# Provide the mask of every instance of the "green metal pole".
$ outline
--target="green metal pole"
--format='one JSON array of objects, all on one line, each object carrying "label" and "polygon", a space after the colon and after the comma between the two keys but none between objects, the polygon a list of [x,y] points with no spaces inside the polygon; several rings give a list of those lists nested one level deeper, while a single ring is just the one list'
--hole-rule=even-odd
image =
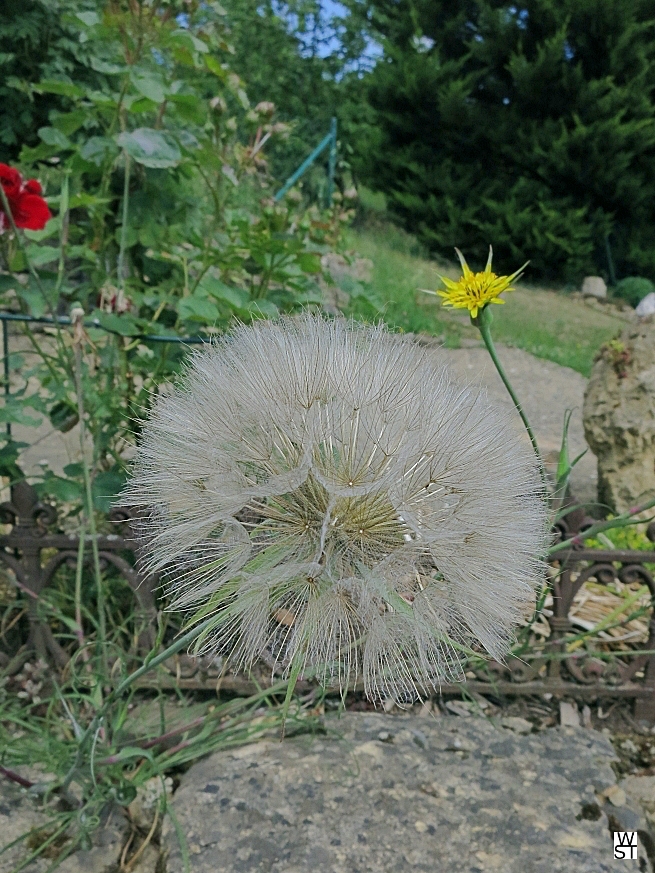
[{"label": "green metal pole", "polygon": [[332,141],[332,129],[311,153],[294,173],[287,180],[282,187],[274,196],[274,201],[279,201],[305,172],[322,152]]},{"label": "green metal pole", "polygon": [[331,140],[329,156],[328,179],[328,183],[326,197],[326,208],[331,207],[334,187],[334,180],[336,167],[337,149],[337,121],[336,117],[332,117],[331,122],[330,134]]}]

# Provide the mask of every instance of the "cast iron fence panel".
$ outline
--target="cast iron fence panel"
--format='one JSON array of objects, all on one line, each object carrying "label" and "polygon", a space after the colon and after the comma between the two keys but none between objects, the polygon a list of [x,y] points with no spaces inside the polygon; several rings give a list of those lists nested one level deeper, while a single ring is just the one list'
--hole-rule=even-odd
[{"label": "cast iron fence panel", "polygon": [[[461,694],[463,689],[498,696],[550,694],[559,697],[566,695],[585,700],[615,698],[634,699],[636,718],[655,722],[655,618],[652,608],[655,597],[655,582],[647,565],[655,563],[655,551],[572,548],[558,552],[551,564],[552,615],[547,618],[551,633],[541,652],[526,653],[524,658],[511,657],[503,664],[492,661],[468,676],[465,686],[444,685],[441,690],[444,695]],[[34,488],[24,481],[11,487],[11,500],[0,505],[0,522],[12,526],[8,533],[0,536],[0,561],[14,573],[15,583],[27,596],[27,609],[30,625],[29,639],[19,652],[5,654],[5,668],[17,670],[32,653],[63,667],[70,657],[55,638],[49,625],[38,617],[38,599],[51,582],[57,569],[64,563],[77,563],[80,537],[58,532],[56,508],[40,501]],[[603,658],[587,650],[570,652],[567,643],[573,630],[570,613],[576,594],[590,578],[605,586],[617,580],[623,583],[641,582],[648,588],[651,603],[648,639],[642,650],[617,652],[615,657]],[[137,618],[145,629],[136,643],[139,654],[150,650],[157,636],[157,577],[143,578],[135,567],[138,548],[128,513],[115,511],[109,518],[116,523],[119,533],[97,536],[101,564],[114,566],[134,591]],[[223,673],[221,665],[178,655],[155,680],[159,687],[168,685],[191,689],[214,688],[219,680],[226,689],[248,692],[256,687],[246,678]],[[577,524],[559,533],[569,537],[585,519],[577,518]],[[91,539],[85,537],[85,560],[91,560]],[[655,524],[648,528],[649,537],[655,540]]]}]

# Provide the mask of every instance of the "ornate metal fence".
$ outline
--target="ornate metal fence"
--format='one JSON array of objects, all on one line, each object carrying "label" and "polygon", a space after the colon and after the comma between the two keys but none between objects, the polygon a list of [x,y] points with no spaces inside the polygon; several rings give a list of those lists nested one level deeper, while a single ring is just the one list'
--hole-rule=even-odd
[{"label": "ornate metal fence", "polygon": [[[548,693],[588,700],[619,698],[635,700],[635,717],[655,723],[655,619],[652,608],[655,586],[649,565],[655,565],[655,552],[576,548],[560,551],[552,564],[552,603],[547,615],[548,631],[544,644],[502,664],[491,662],[484,669],[468,675],[465,689],[496,695],[530,695]],[[79,537],[58,533],[56,512],[52,506],[40,502],[34,489],[24,481],[11,488],[11,500],[0,505],[0,523],[11,525],[10,531],[0,537],[0,561],[11,573],[14,583],[27,595],[30,636],[20,652],[4,654],[5,668],[17,669],[32,652],[63,667],[70,657],[56,640],[49,625],[39,618],[38,599],[63,563],[76,563],[80,546]],[[623,651],[595,652],[571,645],[572,631],[571,612],[577,592],[591,579],[603,587],[618,581],[624,584],[640,583],[648,588],[650,602],[647,611],[648,638],[638,650],[627,646]],[[157,615],[156,578],[142,578],[133,566],[137,547],[127,516],[115,514],[112,518],[120,533],[97,537],[101,565],[115,567],[134,592],[137,613],[145,629],[138,641],[138,648],[145,652],[152,647],[155,637]],[[167,684],[190,689],[215,688],[221,665],[201,663],[183,657],[156,681],[160,687]],[[222,676],[223,688],[248,691],[249,683],[244,677]],[[571,515],[567,535],[574,534],[585,519]],[[443,694],[460,694],[463,687],[450,685],[442,687]],[[655,540],[655,523],[647,530],[651,541]]]}]

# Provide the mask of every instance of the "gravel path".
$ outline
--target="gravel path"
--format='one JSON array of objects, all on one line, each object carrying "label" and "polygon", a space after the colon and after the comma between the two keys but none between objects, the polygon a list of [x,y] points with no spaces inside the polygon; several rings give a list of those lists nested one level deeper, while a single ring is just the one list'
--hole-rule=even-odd
[{"label": "gravel path", "polygon": [[[546,360],[536,358],[521,349],[498,346],[498,354],[534,430],[548,470],[554,473],[560,448],[564,415],[567,409],[573,409],[569,432],[569,451],[571,460],[588,448],[584,436],[582,421],[582,406],[587,379],[575,371]],[[477,344],[471,347],[456,349],[439,349],[434,352],[445,360],[456,377],[473,384],[486,386],[491,398],[508,408],[512,408],[512,403],[485,348]],[[576,466],[571,476],[571,489],[577,500],[584,502],[596,500],[597,473],[595,456],[589,451]],[[516,413],[517,428],[524,430],[517,412]]]},{"label": "gravel path", "polygon": [[[498,346],[498,352],[535,431],[548,468],[554,471],[560,444],[564,414],[567,408],[574,409],[570,430],[570,451],[572,459],[586,448],[582,425],[582,403],[587,380],[577,372],[548,361],[536,358],[520,349]],[[39,461],[46,459],[54,471],[61,474],[63,467],[79,458],[79,436],[76,428],[64,435],[52,429],[48,421],[44,421],[38,429],[13,425],[15,439],[28,443],[30,447],[22,453],[22,467],[30,476],[40,473]],[[464,381],[487,388],[491,397],[511,409],[512,404],[486,351],[479,343],[465,340],[467,347],[457,349],[435,348],[434,354],[443,358],[455,376]],[[573,472],[571,481],[573,493],[579,501],[596,501],[596,460],[589,451]],[[10,342],[10,350],[26,352],[28,348],[23,337],[13,336]],[[518,414],[515,414],[517,428],[524,433]],[[28,352],[25,356],[27,365],[30,356]]]}]

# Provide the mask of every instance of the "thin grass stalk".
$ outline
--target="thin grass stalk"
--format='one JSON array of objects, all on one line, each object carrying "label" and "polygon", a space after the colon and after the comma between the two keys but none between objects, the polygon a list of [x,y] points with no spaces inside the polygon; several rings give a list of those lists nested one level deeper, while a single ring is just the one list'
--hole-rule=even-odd
[{"label": "thin grass stalk", "polygon": [[106,650],[106,624],[105,605],[102,575],[100,565],[92,490],[91,474],[86,453],[85,439],[86,435],[82,373],[83,311],[77,308],[72,314],[74,329],[73,345],[74,349],[75,371],[75,384],[80,432],[80,443],[85,489],[85,498],[87,522],[91,538],[94,571],[98,612],[98,630],[99,662],[101,666],[101,674],[105,679],[108,675],[108,668]]},{"label": "thin grass stalk", "polygon": [[78,642],[78,647],[83,654],[84,660],[88,660],[88,654],[84,648],[84,635],[82,619],[82,598],[81,594],[85,543],[85,534],[86,530],[84,522],[81,524],[79,535],[79,543],[76,567],[74,599],[75,619],[77,627],[76,634]]},{"label": "thin grass stalk", "polygon": [[68,242],[69,220],[69,171],[66,171],[62,183],[60,202],[60,218],[61,222],[60,239],[60,253],[58,267],[57,278],[54,296],[58,299],[65,273],[65,264],[66,250]]},{"label": "thin grass stalk", "polygon": [[642,523],[643,520],[634,517],[655,507],[655,498],[643,504],[632,508],[610,520],[595,523],[585,530],[568,539],[553,545],[547,551],[548,558],[564,550],[582,546],[585,541],[594,537],[597,533],[616,528]]},{"label": "thin grass stalk", "polygon": [[124,268],[125,255],[127,244],[128,216],[129,216],[129,188],[130,182],[131,160],[129,154],[124,149],[125,166],[122,211],[122,221],[119,253],[118,257],[117,272],[118,283],[121,290],[124,290],[125,281]]}]

